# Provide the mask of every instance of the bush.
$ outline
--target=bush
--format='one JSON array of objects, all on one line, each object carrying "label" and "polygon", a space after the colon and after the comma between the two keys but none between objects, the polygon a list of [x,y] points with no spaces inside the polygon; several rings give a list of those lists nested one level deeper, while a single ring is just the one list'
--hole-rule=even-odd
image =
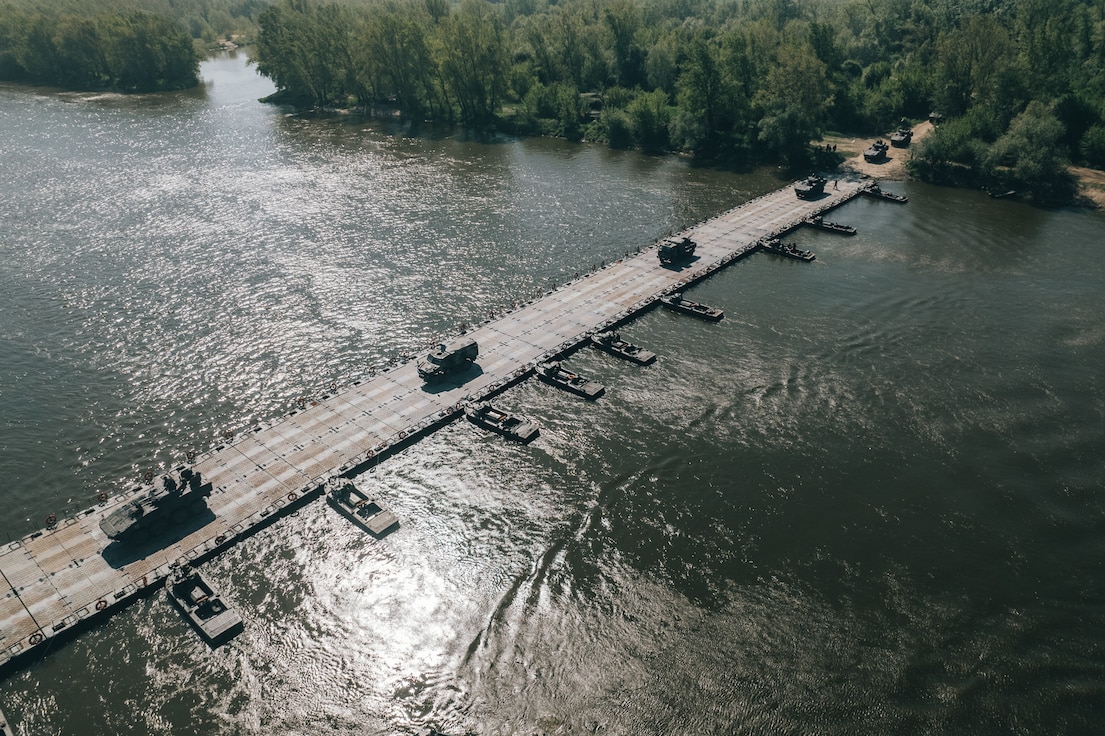
[{"label": "bush", "polygon": [[1095,123],[1083,135],[1079,145],[1082,160],[1088,165],[1095,168],[1105,169],[1105,125]]}]

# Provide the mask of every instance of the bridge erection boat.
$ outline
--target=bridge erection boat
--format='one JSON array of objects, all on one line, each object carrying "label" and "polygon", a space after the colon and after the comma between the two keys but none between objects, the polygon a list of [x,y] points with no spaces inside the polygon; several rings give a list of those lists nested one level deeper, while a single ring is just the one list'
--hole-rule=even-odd
[{"label": "bridge erection boat", "polygon": [[175,570],[166,581],[166,587],[169,598],[174,602],[193,626],[209,645],[216,647],[229,640],[245,629],[242,620],[238,614],[227,606],[204,577],[197,571],[188,565],[183,565]]},{"label": "bridge erection boat", "polygon": [[539,429],[531,420],[495,408],[488,402],[480,402],[465,408],[465,416],[473,424],[510,439],[526,443],[530,442],[539,435]]},{"label": "bridge erection boat", "polygon": [[13,728],[5,716],[2,710],[0,710],[0,736],[14,736],[15,733]]},{"label": "bridge erection boat", "polygon": [[801,249],[794,245],[789,243],[785,243],[775,238],[763,242],[762,246],[763,250],[782,256],[806,262],[810,262],[815,260],[815,256],[811,251]]},{"label": "bridge erection boat", "polygon": [[824,220],[820,214],[803,222],[810,227],[821,230],[847,236],[852,236],[857,234],[857,230],[854,226],[837,223]]},{"label": "bridge erection boat", "polygon": [[605,393],[605,387],[601,384],[564,369],[559,361],[549,361],[538,365],[536,373],[539,379],[548,384],[589,400],[596,400]]},{"label": "bridge erection boat", "polygon": [[692,315],[708,321],[719,321],[725,316],[722,310],[711,306],[684,299],[681,293],[673,293],[660,298],[661,303],[670,310]]},{"label": "bridge erection boat", "polygon": [[384,536],[399,525],[399,519],[395,514],[381,505],[378,500],[369,496],[351,482],[343,478],[337,478],[329,483],[327,498],[331,505],[355,524],[375,537],[379,538]]},{"label": "bridge erection boat", "polygon": [[908,197],[883,190],[877,183],[872,183],[860,189],[862,193],[870,197],[882,199],[897,203],[904,204],[908,202]]},{"label": "bridge erection boat", "polygon": [[591,343],[597,348],[613,355],[641,365],[648,365],[654,362],[657,357],[655,353],[621,339],[619,333],[612,331],[606,331],[591,336]]}]

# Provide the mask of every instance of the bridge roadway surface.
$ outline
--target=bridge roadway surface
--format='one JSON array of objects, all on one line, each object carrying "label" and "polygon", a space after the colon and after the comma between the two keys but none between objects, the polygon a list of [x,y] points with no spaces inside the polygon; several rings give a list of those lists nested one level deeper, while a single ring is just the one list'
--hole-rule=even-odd
[{"label": "bridge roadway surface", "polygon": [[254,426],[191,458],[192,465],[214,488],[207,500],[209,511],[166,538],[136,545],[111,542],[98,526],[101,518],[151,488],[139,486],[5,546],[0,551],[0,669],[46,650],[52,641],[72,635],[84,625],[112,614],[143,593],[162,584],[174,565],[184,561],[201,561],[319,493],[330,478],[346,474],[457,418],[465,402],[488,397],[527,377],[536,365],[581,345],[593,333],[623,323],[652,305],[660,296],[689,285],[756,249],[757,240],[786,232],[812,216],[838,206],[862,193],[863,182],[843,179],[818,200],[800,201],[789,187],[767,194],[682,232],[697,242],[696,258],[678,270],[659,266],[653,246],[569,282],[467,332],[479,343],[479,363],[458,382],[426,387],[417,375],[414,360],[363,379],[269,423]]}]

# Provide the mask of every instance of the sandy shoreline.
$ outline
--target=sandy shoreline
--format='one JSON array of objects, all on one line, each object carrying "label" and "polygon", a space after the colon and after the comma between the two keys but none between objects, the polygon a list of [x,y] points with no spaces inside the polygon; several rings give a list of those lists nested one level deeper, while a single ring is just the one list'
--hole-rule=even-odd
[{"label": "sandy shoreline", "polygon": [[[926,121],[912,127],[914,134],[910,148],[890,147],[884,160],[877,163],[866,162],[863,158],[862,152],[873,143],[874,139],[826,136],[819,143],[837,146],[837,152],[844,154],[846,158],[841,167],[876,179],[893,180],[904,180],[910,178],[905,166],[911,154],[912,146],[928,135],[932,130],[932,124]],[[889,142],[889,133],[882,139]]]},{"label": "sandy shoreline", "polygon": [[[841,166],[845,169],[877,179],[892,180],[906,180],[911,178],[906,168],[906,164],[912,152],[912,146],[931,133],[933,127],[930,122],[926,121],[912,127],[914,133],[910,148],[889,148],[886,159],[878,163],[868,163],[863,159],[862,152],[873,143],[874,139],[827,136],[818,142],[837,146],[837,151],[847,157]],[[1105,208],[1105,171],[1076,166],[1071,166],[1068,171],[1078,179],[1080,196],[1098,208]],[[882,139],[889,141],[889,134]]]}]

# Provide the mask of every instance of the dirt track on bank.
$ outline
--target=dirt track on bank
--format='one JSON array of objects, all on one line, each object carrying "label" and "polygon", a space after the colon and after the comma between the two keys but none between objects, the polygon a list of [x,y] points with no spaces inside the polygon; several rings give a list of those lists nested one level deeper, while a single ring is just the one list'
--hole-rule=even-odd
[{"label": "dirt track on bank", "polygon": [[[933,125],[926,121],[912,127],[914,133],[910,148],[890,148],[885,159],[877,164],[864,161],[862,154],[877,138],[852,138],[837,136],[826,136],[819,142],[823,144],[835,145],[837,152],[844,154],[846,158],[842,165],[846,169],[877,179],[892,180],[901,180],[909,178],[905,165],[909,158],[912,146],[928,135],[932,131]],[[881,138],[888,141],[890,132]]]},{"label": "dirt track on bank", "polygon": [[[826,136],[819,143],[837,146],[837,151],[845,155],[846,159],[842,164],[843,168],[877,179],[890,180],[904,180],[910,178],[906,166],[914,145],[925,138],[933,129],[932,123],[926,121],[912,127],[914,133],[910,148],[890,148],[884,161],[877,163],[869,163],[863,160],[862,152],[874,142],[875,138],[852,138],[840,136]],[[1080,195],[1100,208],[1105,208],[1105,171],[1076,166],[1071,166],[1068,171],[1078,179]],[[882,136],[883,140],[889,140],[889,134]]]}]

